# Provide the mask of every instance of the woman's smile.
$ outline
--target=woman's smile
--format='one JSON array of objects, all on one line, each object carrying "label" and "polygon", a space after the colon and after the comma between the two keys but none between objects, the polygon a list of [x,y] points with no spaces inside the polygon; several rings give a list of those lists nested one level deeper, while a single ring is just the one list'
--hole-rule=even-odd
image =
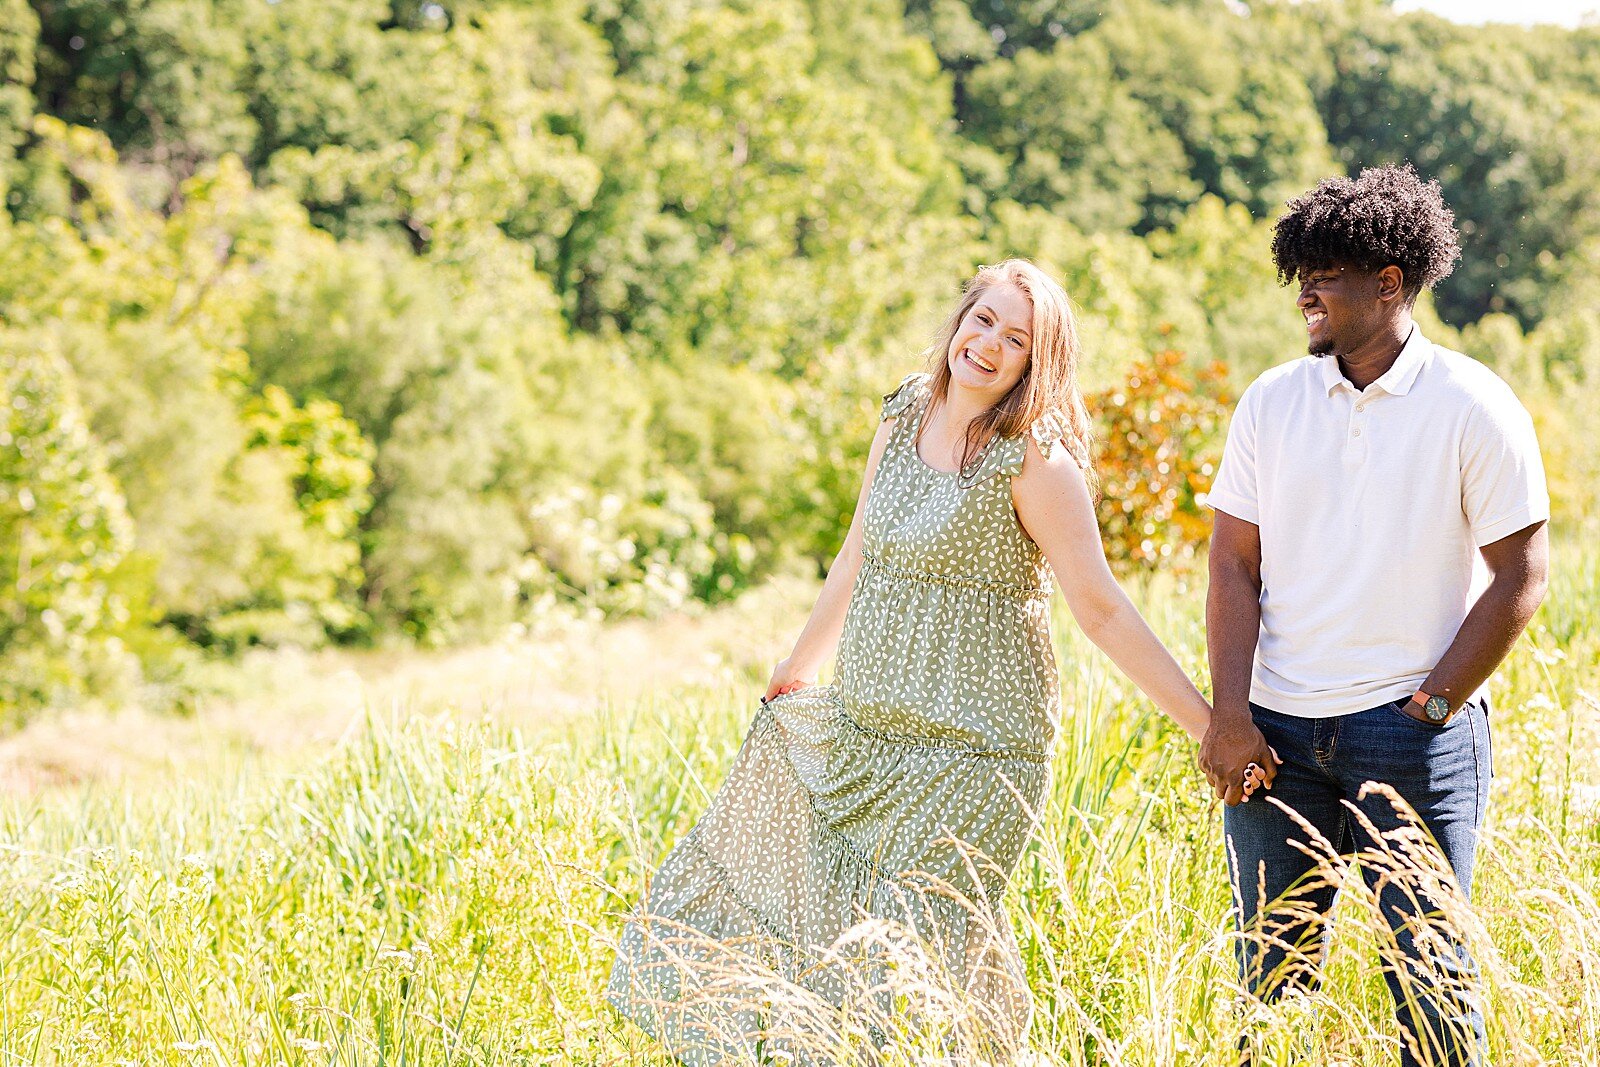
[{"label": "woman's smile", "polygon": [[991,374],[998,373],[998,368],[978,355],[969,348],[962,348],[962,355],[966,361],[982,372]]}]

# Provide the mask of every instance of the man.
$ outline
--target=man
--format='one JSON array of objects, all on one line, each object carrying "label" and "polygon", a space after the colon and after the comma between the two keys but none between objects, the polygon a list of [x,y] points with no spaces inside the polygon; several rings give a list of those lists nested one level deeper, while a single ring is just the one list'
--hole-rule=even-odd
[{"label": "man", "polygon": [[[1291,203],[1276,225],[1272,251],[1281,282],[1298,284],[1310,355],[1262,374],[1240,398],[1209,504],[1215,511],[1206,620],[1215,714],[1200,753],[1201,766],[1226,804],[1224,828],[1241,936],[1239,958],[1245,988],[1264,999],[1316,983],[1335,888],[1318,880],[1304,846],[1312,837],[1284,805],[1344,854],[1374,850],[1402,822],[1390,800],[1362,786],[1384,782],[1418,813],[1465,894],[1470,888],[1475,845],[1488,793],[1490,761],[1485,683],[1530,619],[1546,591],[1548,498],[1531,419],[1507,386],[1484,365],[1428,342],[1411,318],[1416,296],[1447,275],[1460,254],[1454,220],[1437,187],[1407,167],[1366,168],[1357,178],[1330,178]],[[1482,1064],[1485,1026],[1471,984],[1475,964],[1438,909],[1440,889],[1429,895],[1426,876],[1362,866],[1396,938],[1385,971],[1402,1027],[1403,1064]]]}]

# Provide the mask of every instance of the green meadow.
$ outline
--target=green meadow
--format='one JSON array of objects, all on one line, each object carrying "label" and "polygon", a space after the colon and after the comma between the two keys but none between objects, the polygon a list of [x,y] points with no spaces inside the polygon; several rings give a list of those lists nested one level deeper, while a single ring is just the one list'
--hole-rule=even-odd
[{"label": "green meadow", "polygon": [[[11,762],[74,772],[9,796],[0,817],[0,876],[7,905],[0,937],[0,1062],[8,1064],[403,1064],[664,1063],[657,1051],[601,1004],[612,940],[659,856],[692,822],[721,778],[751,716],[766,662],[802,616],[807,588],[768,589],[698,618],[633,627],[583,626],[536,641],[549,669],[504,685],[515,650],[485,649],[456,658],[457,698],[370,686],[371,699],[337,695],[276,729],[256,704],[166,726],[157,752],[127,740],[120,764],[65,751],[82,732],[25,731],[8,743]],[[1382,943],[1361,890],[1344,894],[1324,993],[1242,1019],[1236,1012],[1219,810],[1192,763],[1191,746],[1078,635],[1063,608],[1056,620],[1065,712],[1043,826],[1014,879],[1011,909],[1037,1005],[1029,1044],[1039,1063],[1181,1065],[1230,1063],[1230,1035],[1247,1024],[1279,1064],[1309,1035],[1312,1063],[1387,1063],[1399,1040],[1378,966]],[[1600,556],[1563,546],[1546,606],[1494,683],[1495,787],[1468,925],[1481,965],[1496,1064],[1591,1064],[1600,1040],[1600,777],[1595,755],[1600,643],[1588,622],[1600,611]],[[1138,601],[1190,671],[1203,671],[1202,586],[1171,579],[1137,585]],[[261,687],[327,685],[338,679],[328,666],[259,668]],[[402,663],[356,664],[379,680],[400,675]],[[929,1062],[910,1045],[888,1052],[886,1062]],[[589,679],[601,699],[563,702]]]}]

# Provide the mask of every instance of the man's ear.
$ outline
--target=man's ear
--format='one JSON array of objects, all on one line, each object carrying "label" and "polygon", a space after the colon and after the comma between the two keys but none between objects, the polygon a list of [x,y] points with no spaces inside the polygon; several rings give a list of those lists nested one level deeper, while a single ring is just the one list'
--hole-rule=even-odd
[{"label": "man's ear", "polygon": [[1402,298],[1404,290],[1404,273],[1398,266],[1390,265],[1381,269],[1377,274],[1378,288],[1378,298],[1384,302],[1394,301]]}]

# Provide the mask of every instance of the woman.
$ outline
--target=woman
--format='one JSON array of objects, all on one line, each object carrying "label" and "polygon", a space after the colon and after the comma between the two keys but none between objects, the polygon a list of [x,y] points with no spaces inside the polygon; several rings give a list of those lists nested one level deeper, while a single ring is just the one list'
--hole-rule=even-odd
[{"label": "woman", "polygon": [[[1038,817],[1059,717],[1059,685],[1048,624],[1052,571],[1081,629],[1162,709],[1198,741],[1211,709],[1123,593],[1107,567],[1093,508],[1089,423],[1076,379],[1077,330],[1065,291],[1031,262],[1011,260],[979,270],[931,349],[928,373],[910,376],[887,398],[849,533],[790,656],[777,665],[749,734],[710,809],[663,862],[643,906],[624,931],[607,998],[688,1063],[707,1063],[783,1050],[792,1061],[825,1062],[838,1033],[818,1021],[838,1006],[885,1027],[886,961],[900,948],[931,962],[975,1010],[954,1041],[1002,1059],[1020,1046],[1030,1009],[1017,949],[998,902]],[[819,672],[837,648],[836,682],[818,686]]]}]

